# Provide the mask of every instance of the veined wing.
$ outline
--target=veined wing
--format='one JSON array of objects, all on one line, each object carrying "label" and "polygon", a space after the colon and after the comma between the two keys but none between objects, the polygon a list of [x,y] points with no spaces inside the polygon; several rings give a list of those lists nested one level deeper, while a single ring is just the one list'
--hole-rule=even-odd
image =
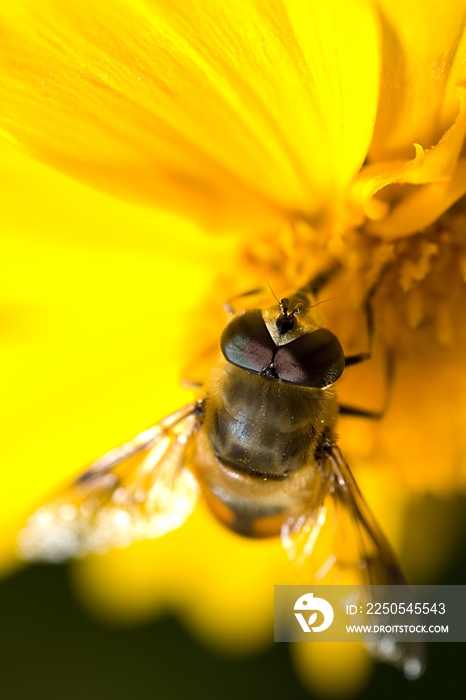
[{"label": "veined wing", "polygon": [[62,561],[70,557],[79,557],[91,552],[104,552],[113,547],[124,547],[136,540],[159,537],[181,526],[194,508],[198,493],[197,485],[191,473],[183,467],[183,459],[188,439],[199,424],[198,403],[191,403],[155,424],[132,439],[107,453],[95,461],[67,488],[56,498],[36,511],[19,534],[18,540],[21,557],[28,560]]},{"label": "veined wing", "polygon": [[[397,602],[412,602],[407,585],[396,556],[361,494],[350,469],[337,446],[332,443],[315,463],[322,473],[322,495],[320,503],[314,504],[308,512],[288,519],[283,528],[282,541],[289,557],[299,568],[306,583],[360,585],[370,586],[375,600],[377,586],[386,585],[400,586],[399,593],[395,593]],[[371,654],[402,669],[409,679],[421,676],[425,666],[423,644],[397,642],[383,634],[366,645]]]}]

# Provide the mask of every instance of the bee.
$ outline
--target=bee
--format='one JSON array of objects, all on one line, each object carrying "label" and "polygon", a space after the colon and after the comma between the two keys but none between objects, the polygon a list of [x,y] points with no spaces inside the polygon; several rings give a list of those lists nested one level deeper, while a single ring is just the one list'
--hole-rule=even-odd
[{"label": "bee", "polygon": [[[200,493],[217,520],[241,536],[259,538],[281,535],[286,554],[299,566],[311,563],[310,582],[337,583],[345,573],[356,572],[364,582],[401,584],[405,581],[393,551],[368,508],[337,445],[336,424],[340,412],[352,412],[339,406],[334,385],[348,366],[369,358],[370,352],[347,357],[336,335],[319,324],[314,310],[317,293],[329,276],[324,274],[305,287],[265,308],[258,306],[237,312],[229,305],[230,317],[220,337],[220,352],[202,396],[93,462],[63,493],[33,514],[18,537],[23,559],[58,561],[128,545],[135,540],[158,537],[181,526],[194,508]],[[413,653],[405,649],[397,655],[398,665],[413,664]],[[370,336],[373,327],[370,297],[366,306]],[[355,415],[372,415],[356,409]],[[327,543],[319,549],[319,540]]]}]

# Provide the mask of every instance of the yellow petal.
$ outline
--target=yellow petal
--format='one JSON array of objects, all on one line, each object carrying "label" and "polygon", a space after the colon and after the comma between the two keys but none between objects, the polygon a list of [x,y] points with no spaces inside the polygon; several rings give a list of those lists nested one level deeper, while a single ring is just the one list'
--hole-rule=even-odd
[{"label": "yellow petal", "polygon": [[411,172],[419,170],[425,161],[425,153],[421,146],[415,143],[415,157],[409,161],[399,160],[391,162],[374,163],[364,168],[359,175],[353,187],[352,198],[356,206],[361,206],[366,216],[371,220],[375,221],[386,218],[390,211],[390,203],[374,196],[384,188],[409,176]]},{"label": "yellow petal", "polygon": [[[370,164],[362,170],[357,179],[352,191],[353,203],[361,204],[367,217],[371,220],[367,226],[367,230],[381,235],[385,235],[391,239],[422,230],[435,220],[466,192],[466,179],[465,160],[460,158],[466,131],[466,92],[464,86],[457,91],[460,105],[458,115],[452,125],[436,145],[426,151],[418,144],[414,144],[416,154],[413,160]],[[384,188],[394,184],[398,185],[384,192]],[[415,187],[399,187],[413,184]]]},{"label": "yellow petal", "polygon": [[1,434],[8,437],[1,441],[2,487],[0,493],[0,559],[11,563],[15,535],[27,516],[62,482],[93,458],[190,400],[192,395],[179,387],[179,372],[187,351],[183,350],[185,327],[191,323],[191,311],[208,292],[216,267],[213,261],[232,254],[228,239],[213,241],[186,220],[116,201],[77,184],[9,148],[1,151],[0,185],[4,196],[0,213],[1,226],[2,270],[0,301],[0,361],[2,368]]},{"label": "yellow petal", "polygon": [[367,652],[361,644],[355,643],[301,643],[292,645],[292,654],[296,670],[303,684],[319,697],[326,698],[354,698],[366,686],[371,674],[372,663]]},{"label": "yellow petal", "polygon": [[197,638],[217,651],[221,650],[227,653],[244,654],[269,645],[273,637],[273,622],[272,618],[274,587],[275,583],[290,584],[295,582],[292,570],[278,538],[265,541],[247,540],[231,533],[221,526],[201,505],[182,528],[158,540],[138,543],[123,551],[113,551],[104,556],[94,556],[73,565],[73,576],[79,596],[87,607],[99,618],[132,624],[166,611],[176,614]]},{"label": "yellow petal", "polygon": [[[378,96],[379,55],[378,28],[368,3],[358,0],[350,4],[342,0],[329,3],[313,2],[306,0],[288,0],[286,4],[294,34],[303,52],[303,57],[308,68],[309,87],[312,92],[313,110],[305,114],[309,136],[305,139],[312,149],[304,155],[310,160],[308,167],[312,168],[312,178],[315,186],[329,182],[341,189],[349,183],[364,160],[372,135]],[[319,120],[319,124],[313,124],[313,120]]]},{"label": "yellow petal", "polygon": [[451,181],[444,183],[434,183],[418,187],[410,188],[399,204],[395,206],[389,216],[381,221],[370,223],[367,227],[369,231],[385,236],[391,240],[414,232],[421,231],[437,219],[466,193],[466,159],[461,159]]},{"label": "yellow petal", "polygon": [[464,32],[466,16],[466,2],[462,0],[448,0],[440,3],[436,0],[376,0],[380,8],[382,32],[382,68],[380,98],[374,135],[369,155],[372,162],[411,157],[412,143],[419,143],[425,150],[436,144],[454,121],[457,111],[457,87],[466,77],[464,66],[466,47]]},{"label": "yellow petal", "polygon": [[246,222],[250,228],[265,227],[275,211],[303,210],[311,213],[321,208],[330,190],[345,186],[361,165],[369,144],[375,116],[378,84],[378,50],[376,21],[365,0],[348,3],[336,0],[327,3],[280,0],[272,2],[235,0],[226,4],[207,0],[190,0],[184,3],[117,0],[113,2],[49,0],[39,6],[31,0],[5,0],[0,9],[0,25],[3,45],[0,60],[1,129],[6,137],[33,155],[93,185],[151,204],[158,203],[202,216],[216,225]]}]

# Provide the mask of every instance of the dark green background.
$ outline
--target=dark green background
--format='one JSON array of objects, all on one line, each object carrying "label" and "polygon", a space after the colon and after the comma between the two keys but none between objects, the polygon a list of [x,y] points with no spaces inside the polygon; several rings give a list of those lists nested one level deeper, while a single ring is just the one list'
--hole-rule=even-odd
[{"label": "dark green background", "polygon": [[[266,653],[240,660],[216,657],[196,644],[175,621],[169,619],[132,628],[105,627],[85,614],[74,600],[67,578],[67,569],[63,566],[36,566],[27,569],[3,582],[0,589],[0,699],[6,700],[169,700],[207,698],[226,700],[308,700],[311,696],[299,684],[293,672],[286,644],[276,644]],[[359,697],[363,700],[396,700],[461,699],[466,697],[466,644],[429,644],[429,666],[426,675],[415,683],[406,682],[400,673],[389,667],[378,664],[370,687]],[[441,583],[462,584],[466,582],[466,547]]]}]

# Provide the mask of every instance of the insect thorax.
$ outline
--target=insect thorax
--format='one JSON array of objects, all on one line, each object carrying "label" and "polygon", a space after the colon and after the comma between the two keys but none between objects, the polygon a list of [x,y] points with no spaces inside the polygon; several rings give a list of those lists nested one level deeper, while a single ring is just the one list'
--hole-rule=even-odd
[{"label": "insect thorax", "polygon": [[324,431],[332,430],[338,410],[335,395],[331,389],[312,389],[289,384],[276,379],[264,378],[222,361],[214,370],[206,405],[205,428],[214,453],[220,462],[231,469],[261,477],[281,480],[304,466],[319,447]]}]

